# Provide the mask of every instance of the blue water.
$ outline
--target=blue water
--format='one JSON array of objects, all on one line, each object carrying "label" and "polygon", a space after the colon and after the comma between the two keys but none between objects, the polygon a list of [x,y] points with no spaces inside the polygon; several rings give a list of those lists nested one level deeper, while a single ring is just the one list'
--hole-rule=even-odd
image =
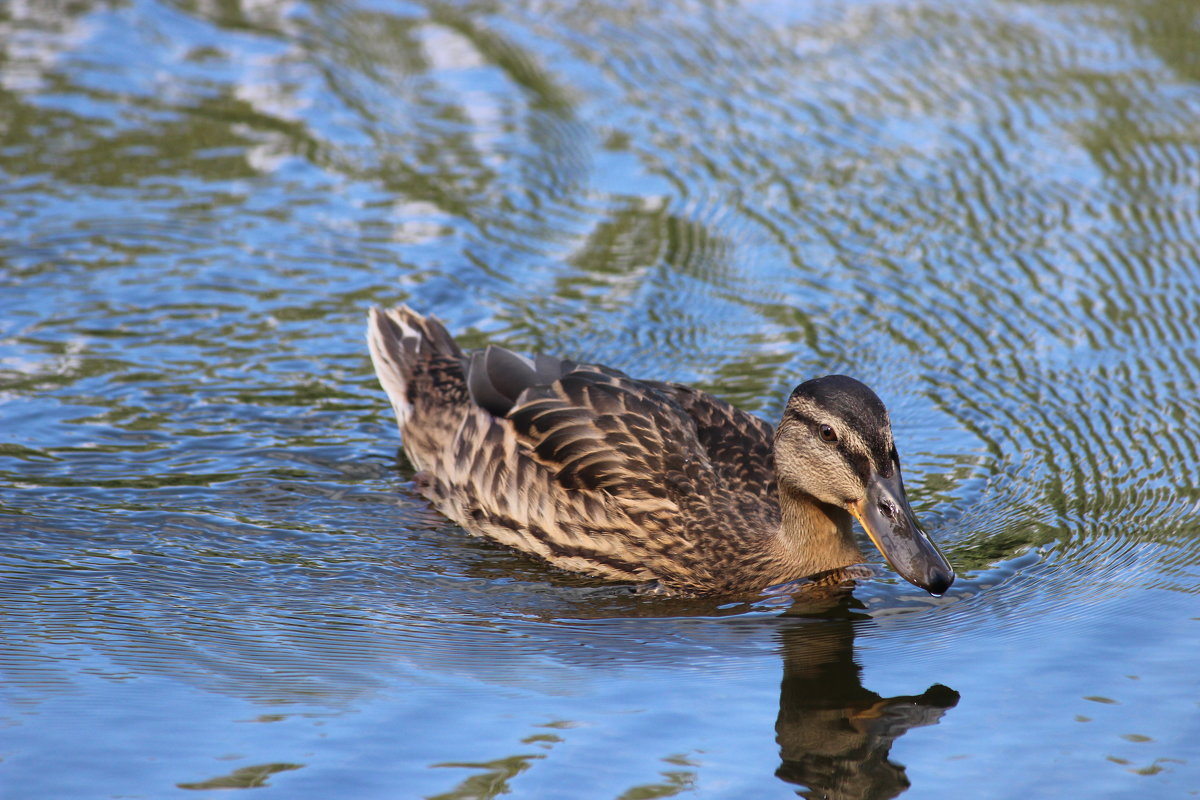
[{"label": "blue water", "polygon": [[[1189,0],[1082,2],[447,3],[296,0],[37,2],[0,4],[0,798],[192,797],[246,787],[288,798],[948,797],[1184,797],[1200,793],[1200,336],[1200,21]],[[837,607],[814,610],[779,594],[723,603],[637,595],[555,569],[466,535],[418,497],[363,342],[366,309],[403,302],[441,317],[463,341],[600,361],[637,375],[693,383],[773,420],[793,385],[813,375],[847,372],[870,384],[889,405],[913,507],[960,573],[946,598],[927,597],[882,566]]]}]

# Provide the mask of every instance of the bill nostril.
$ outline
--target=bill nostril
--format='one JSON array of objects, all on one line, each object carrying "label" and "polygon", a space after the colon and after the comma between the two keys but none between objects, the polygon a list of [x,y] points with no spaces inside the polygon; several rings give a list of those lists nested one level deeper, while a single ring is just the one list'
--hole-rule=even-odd
[{"label": "bill nostril", "polygon": [[895,507],[891,502],[883,501],[878,504],[878,511],[886,518],[890,520],[893,520],[895,516]]}]

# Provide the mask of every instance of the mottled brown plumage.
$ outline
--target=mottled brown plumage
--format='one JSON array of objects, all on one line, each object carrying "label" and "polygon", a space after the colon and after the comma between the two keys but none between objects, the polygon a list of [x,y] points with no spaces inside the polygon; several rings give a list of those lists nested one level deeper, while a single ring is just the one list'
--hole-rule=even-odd
[{"label": "mottled brown plumage", "polygon": [[465,355],[439,321],[404,308],[371,311],[368,338],[376,372],[396,412],[406,453],[419,471],[416,484],[438,509],[469,531],[538,556],[559,567],[612,580],[652,582],[669,591],[694,594],[744,592],[863,561],[851,531],[851,514],[857,516],[902,575],[933,592],[944,591],[954,574],[916,524],[904,496],[886,412],[870,389],[838,375],[804,383],[793,393],[778,429],[703,392],[673,383],[634,379],[616,370],[543,356],[527,359],[495,346]]}]

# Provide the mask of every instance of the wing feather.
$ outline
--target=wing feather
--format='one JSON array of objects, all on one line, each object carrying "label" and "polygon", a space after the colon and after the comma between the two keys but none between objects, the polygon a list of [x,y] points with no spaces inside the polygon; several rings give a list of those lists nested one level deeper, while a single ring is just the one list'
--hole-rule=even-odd
[{"label": "wing feather", "polygon": [[702,483],[709,461],[698,441],[695,420],[668,395],[647,384],[614,372],[578,367],[553,383],[549,392],[515,405],[506,416],[518,437],[538,462],[553,471],[559,483],[569,490],[602,491],[623,499],[671,501],[686,484]]},{"label": "wing feather", "polygon": [[671,397],[695,421],[698,444],[707,455],[725,487],[736,493],[748,496],[773,497],[777,491],[773,457],[774,428],[762,419],[698,389],[675,383],[645,381],[646,384]]}]

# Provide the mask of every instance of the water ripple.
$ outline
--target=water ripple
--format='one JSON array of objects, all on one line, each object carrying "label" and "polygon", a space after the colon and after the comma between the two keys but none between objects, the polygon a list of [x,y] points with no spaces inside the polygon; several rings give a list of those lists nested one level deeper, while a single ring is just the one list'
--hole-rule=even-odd
[{"label": "water ripple", "polygon": [[[0,668],[14,704],[153,677],[280,709],[345,710],[382,695],[492,698],[489,688],[610,699],[650,672],[704,696],[709,674],[740,691],[755,667],[794,673],[806,649],[845,644],[838,668],[856,680],[862,663],[909,680],[969,660],[959,675],[977,693],[942,757],[966,746],[970,706],[997,715],[1044,753],[1046,727],[1029,727],[1026,668],[1051,681],[1089,659],[1127,674],[1149,670],[1133,653],[1186,640],[1172,618],[1200,584],[1200,394],[1200,187],[1195,15],[1186,3],[964,4],[946,0],[783,3],[164,3],[142,0],[127,5],[14,3],[0,15],[0,104],[5,122],[0,207],[0,579],[6,600]],[[361,342],[364,308],[403,301],[438,314],[472,347],[488,342],[606,362],[635,374],[692,382],[772,419],[795,383],[817,374],[848,371],[874,386],[890,407],[914,507],[961,574],[946,598],[923,598],[881,566],[835,614],[813,615],[781,593],[725,603],[644,596],[563,573],[464,534],[417,497]],[[955,775],[988,758],[979,748],[932,771]],[[1002,758],[1022,751],[988,718]],[[1174,717],[1143,698],[1139,719]],[[1175,705],[1195,687],[1165,681]],[[1097,744],[1087,763],[1115,764]],[[1104,649],[1125,635],[1128,654]],[[1079,739],[1056,728],[1056,745]]]}]

